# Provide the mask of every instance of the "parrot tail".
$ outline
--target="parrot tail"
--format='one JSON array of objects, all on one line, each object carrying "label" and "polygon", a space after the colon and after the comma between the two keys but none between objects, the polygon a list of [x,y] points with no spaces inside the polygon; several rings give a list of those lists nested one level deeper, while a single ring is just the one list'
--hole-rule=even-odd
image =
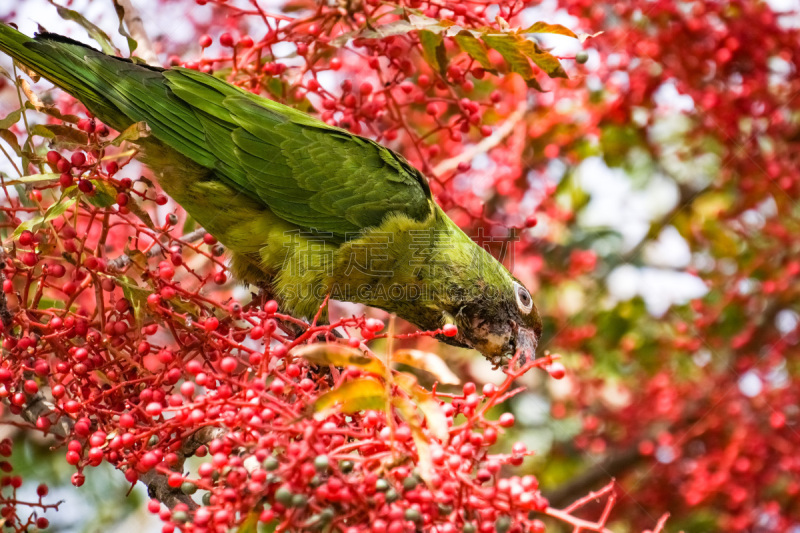
[{"label": "parrot tail", "polygon": [[128,61],[118,58],[112,58],[88,46],[57,34],[43,33],[32,39],[8,25],[0,23],[0,51],[5,53],[30,70],[47,79],[79,100],[98,118],[120,131],[133,122],[95,88],[103,85],[96,81],[96,75],[87,67],[86,56],[102,56],[111,60]]}]

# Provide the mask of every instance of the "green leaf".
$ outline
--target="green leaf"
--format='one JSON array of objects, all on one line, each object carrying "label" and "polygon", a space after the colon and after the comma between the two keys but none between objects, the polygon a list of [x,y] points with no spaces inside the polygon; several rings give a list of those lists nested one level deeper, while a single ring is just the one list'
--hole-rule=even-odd
[{"label": "green leaf", "polygon": [[521,75],[525,80],[529,80],[534,77],[534,71],[527,56],[520,50],[521,39],[513,35],[507,34],[495,34],[491,35],[484,35],[482,39],[487,46],[496,50],[504,59],[507,63],[510,70]]},{"label": "green leaf", "polygon": [[118,31],[122,36],[126,37],[129,48],[129,55],[132,55],[138,46],[137,42],[130,34],[125,28],[124,19],[124,8],[119,4],[118,0],[112,0],[119,20],[119,24]]},{"label": "green leaf", "polygon": [[484,44],[468,31],[463,30],[453,37],[453,38],[461,49],[480,64],[483,69],[491,72],[495,72],[492,64],[488,56],[488,50]]},{"label": "green leaf", "polygon": [[136,216],[143,222],[151,229],[155,229],[155,226],[149,214],[143,209],[138,201],[134,198],[130,196],[127,206],[128,210]]},{"label": "green leaf", "polygon": [[444,43],[444,38],[442,34],[433,32],[428,30],[419,30],[418,35],[423,51],[423,55],[427,63],[436,70],[443,73],[447,64],[446,49]]},{"label": "green leaf", "polygon": [[340,46],[356,35],[362,38],[373,39],[381,39],[389,36],[398,35],[403,35],[415,30],[426,30],[435,33],[441,33],[457,25],[454,22],[446,19],[437,19],[428,17],[416,10],[402,8],[399,10],[395,10],[394,14],[399,14],[408,18],[397,20],[386,24],[375,26],[371,26],[357,33],[348,33],[340,36],[331,43],[335,46]]},{"label": "green leaf", "polygon": [[31,134],[55,140],[58,142],[67,142],[82,145],[88,144],[88,136],[86,133],[68,125],[54,124],[39,124],[32,127]]},{"label": "green leaf", "polygon": [[18,109],[11,112],[4,118],[0,122],[0,129],[7,129],[18,122],[21,117],[21,109]]},{"label": "green leaf", "polygon": [[111,142],[114,146],[120,146],[125,141],[135,141],[139,139],[144,138],[150,135],[150,129],[145,122],[137,122],[128,127]]},{"label": "green leaf", "polygon": [[20,185],[15,185],[13,186],[16,191],[18,195],[18,199],[23,206],[28,207],[36,207],[36,205],[29,195],[27,190],[24,186]]},{"label": "green leaf", "polygon": [[237,530],[237,533],[257,533],[257,529],[259,521],[259,513],[255,511],[250,511]]},{"label": "green leaf", "polygon": [[534,89],[540,92],[545,92],[543,88],[540,84],[536,78],[530,78],[532,79],[526,80],[526,85],[530,88]]},{"label": "green leaf", "polygon": [[198,226],[196,222],[193,217],[187,213],[184,224],[182,230],[182,234],[185,235],[195,230]]},{"label": "green leaf", "polygon": [[88,195],[84,195],[84,199],[94,206],[103,208],[108,207],[116,203],[116,196],[117,192],[115,188],[103,180],[91,180],[94,185],[94,194]]},{"label": "green leaf", "polygon": [[[130,259],[131,263],[143,270],[147,269],[147,265],[148,261],[147,256],[141,251],[135,248],[129,248],[130,241],[130,237],[124,248],[123,253]],[[179,299],[178,297],[173,299]]]},{"label": "green leaf", "polygon": [[558,24],[551,24],[541,21],[535,23],[531,26],[524,30],[521,30],[520,33],[547,33],[564,35],[577,39],[578,37],[574,32],[562,25]]},{"label": "green leaf", "polygon": [[20,184],[24,185],[50,182],[58,180],[60,177],[60,173],[43,173],[41,174],[36,174],[24,176],[11,180],[5,181],[5,185],[16,185]]},{"label": "green leaf", "polygon": [[370,39],[378,39],[396,35],[404,35],[416,29],[416,27],[406,20],[401,19],[390,23],[378,26],[372,29],[366,29],[359,34],[359,37]]},{"label": "green leaf", "polygon": [[52,205],[45,213],[43,222],[48,222],[62,215],[71,207],[76,203],[77,199],[62,195],[58,202]]},{"label": "green leaf", "polygon": [[22,157],[22,151],[17,138],[16,135],[7,129],[2,129],[0,132],[0,137],[10,146],[17,156]]},{"label": "green leaf", "polygon": [[314,404],[315,418],[321,420],[335,412],[350,413],[366,410],[384,410],[387,402],[387,392],[384,384],[373,378],[362,378],[349,381],[319,397]]},{"label": "green leaf", "polygon": [[47,125],[39,124],[33,125],[30,131],[32,136],[38,136],[49,139],[55,139],[56,135],[52,130],[47,127]]},{"label": "green leaf", "polygon": [[57,300],[44,297],[39,298],[38,309],[66,309],[66,302],[63,300]]},{"label": "green leaf", "polygon": [[557,58],[548,52],[543,50],[533,41],[525,39],[521,44],[520,48],[537,66],[543,70],[552,78],[569,78],[563,67],[560,63]]},{"label": "green leaf", "polygon": [[79,24],[86,30],[90,37],[98,43],[105,54],[112,55],[119,55],[118,51],[114,46],[108,35],[78,12],[61,6],[54,2],[54,0],[49,0],[52,5],[55,6],[60,17],[65,20],[71,20]]},{"label": "green leaf", "polygon": [[134,279],[125,275],[107,276],[113,280],[122,288],[124,297],[130,302],[134,316],[137,322],[140,327],[144,318],[148,314],[147,297],[152,293],[152,289],[140,287]]},{"label": "green leaf", "polygon": [[21,223],[17,226],[10,240],[14,240],[18,239],[23,232],[27,230],[31,231],[35,231],[43,221],[43,216],[37,216]]},{"label": "green leaf", "polygon": [[376,358],[369,356],[357,349],[337,343],[316,343],[301,346],[293,350],[293,355],[302,357],[312,363],[323,366],[326,365],[332,365],[342,367],[351,367],[358,368],[365,372],[377,374],[382,376],[386,374],[386,368],[384,364]]},{"label": "green leaf", "polygon": [[70,189],[74,189],[74,185],[73,187],[64,191],[59,201],[52,205],[47,210],[44,215],[40,215],[32,218],[18,225],[11,238],[13,240],[18,238],[24,230],[28,230],[35,232],[44,224],[62,215],[72,206],[77,202],[76,198],[72,197]]}]

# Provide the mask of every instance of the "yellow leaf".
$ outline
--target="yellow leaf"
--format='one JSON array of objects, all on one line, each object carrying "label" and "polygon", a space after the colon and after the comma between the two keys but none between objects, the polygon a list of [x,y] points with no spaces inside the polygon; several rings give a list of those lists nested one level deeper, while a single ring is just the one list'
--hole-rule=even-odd
[{"label": "yellow leaf", "polygon": [[453,38],[462,50],[479,63],[481,67],[488,71],[495,71],[489,58],[486,46],[467,30],[462,30],[457,34]]},{"label": "yellow leaf", "polygon": [[433,467],[430,447],[430,443],[423,431],[418,419],[415,407],[412,401],[405,397],[397,394],[392,400],[393,404],[398,410],[404,419],[409,425],[417,452],[418,458],[416,466],[420,477],[429,485],[431,481],[433,472]]},{"label": "yellow leaf", "polygon": [[317,365],[332,365],[342,367],[355,367],[360,369],[365,372],[377,374],[382,376],[386,374],[386,368],[384,364],[376,358],[369,356],[357,349],[337,343],[316,343],[298,347],[292,352],[295,356],[299,356]]},{"label": "yellow leaf", "polygon": [[259,513],[255,511],[251,511],[246,518],[241,524],[237,530],[237,533],[256,533],[258,525],[259,517]]},{"label": "yellow leaf", "polygon": [[425,371],[435,376],[440,383],[450,385],[456,385],[460,384],[460,379],[452,372],[444,361],[437,355],[433,353],[420,350],[410,349],[404,349],[393,352],[392,357],[393,361]]},{"label": "yellow leaf", "polygon": [[499,52],[506,62],[510,70],[519,74],[526,80],[534,78],[534,71],[527,56],[520,51],[520,47],[522,39],[515,35],[505,34],[487,34],[482,37],[485,44]]},{"label": "yellow leaf", "polygon": [[318,398],[314,404],[315,418],[321,420],[335,412],[350,413],[366,410],[384,410],[386,406],[387,396],[386,388],[382,382],[372,378],[362,378],[347,382],[337,388],[326,393]]},{"label": "yellow leaf", "polygon": [[564,26],[559,24],[551,24],[539,21],[519,33],[548,33],[564,35],[578,39],[576,34]]},{"label": "yellow leaf", "polygon": [[549,77],[553,78],[557,77],[564,78],[569,78],[563,67],[556,57],[548,52],[541,49],[533,40],[522,39],[519,45],[519,50],[529,57],[536,65],[547,73]]},{"label": "yellow leaf", "polygon": [[149,136],[151,132],[146,122],[136,122],[127,128],[114,139],[111,143],[115,146],[120,146],[125,141],[135,141]]},{"label": "yellow leaf", "polygon": [[436,70],[440,72],[444,72],[447,60],[446,55],[446,50],[444,44],[442,35],[428,30],[419,30],[418,35],[426,62]]},{"label": "yellow leaf", "polygon": [[407,374],[399,373],[395,376],[394,382],[410,396],[413,403],[423,414],[426,421],[429,432],[438,439],[444,443],[449,437],[449,429],[447,425],[447,420],[443,410],[438,400],[428,391],[419,385],[414,377]]}]

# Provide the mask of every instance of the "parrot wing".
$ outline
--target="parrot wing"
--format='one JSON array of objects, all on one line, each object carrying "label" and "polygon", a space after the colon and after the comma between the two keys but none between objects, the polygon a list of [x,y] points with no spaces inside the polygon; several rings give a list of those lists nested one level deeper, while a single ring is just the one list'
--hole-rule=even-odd
[{"label": "parrot wing", "polygon": [[108,88],[106,96],[132,120],[146,122],[157,139],[201,165],[213,170],[215,175],[239,191],[263,202],[279,217],[302,228],[330,235],[337,240],[381,224],[388,214],[398,212],[422,221],[432,213],[431,191],[425,177],[401,156],[371,140],[328,125],[303,113],[273,101],[254,95],[207,74],[183,68],[164,70],[150,69],[97,54],[87,54],[86,65]]}]

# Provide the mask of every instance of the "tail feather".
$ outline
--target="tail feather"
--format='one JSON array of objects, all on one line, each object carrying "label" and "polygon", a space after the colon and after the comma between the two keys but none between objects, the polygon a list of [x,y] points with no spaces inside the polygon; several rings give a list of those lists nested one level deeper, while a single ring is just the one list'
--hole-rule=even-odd
[{"label": "tail feather", "polygon": [[5,53],[21,64],[44,77],[79,100],[96,116],[116,129],[122,129],[132,122],[95,88],[99,86],[92,83],[93,74],[85,66],[85,57],[89,54],[104,55],[95,49],[62,36],[53,34],[41,34],[34,39],[27,36],[8,25],[0,23],[0,51]]}]

